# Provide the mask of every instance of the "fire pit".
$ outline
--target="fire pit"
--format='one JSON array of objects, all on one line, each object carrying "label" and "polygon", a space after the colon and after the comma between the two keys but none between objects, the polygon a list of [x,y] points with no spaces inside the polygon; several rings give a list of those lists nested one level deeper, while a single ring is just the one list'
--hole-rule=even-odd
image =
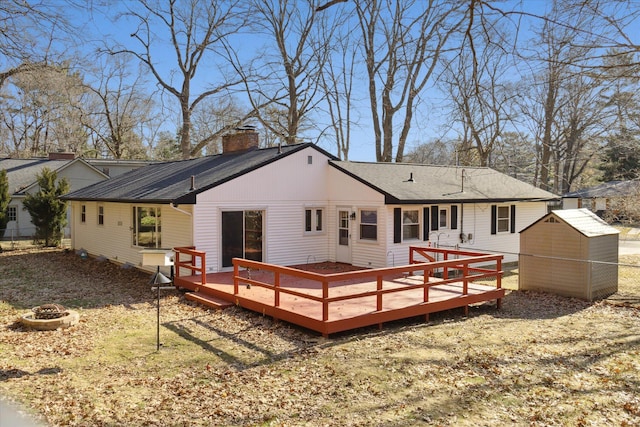
[{"label": "fire pit", "polygon": [[60,328],[64,329],[77,324],[79,320],[79,314],[75,311],[66,309],[62,305],[56,304],[45,304],[34,308],[33,308],[31,313],[28,313],[20,317],[20,322],[27,327],[38,330],[55,330]]}]

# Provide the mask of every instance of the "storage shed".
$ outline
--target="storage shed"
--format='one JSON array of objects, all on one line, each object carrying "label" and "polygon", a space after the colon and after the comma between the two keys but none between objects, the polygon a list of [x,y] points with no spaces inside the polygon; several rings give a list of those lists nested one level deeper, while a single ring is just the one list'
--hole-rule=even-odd
[{"label": "storage shed", "polygon": [[618,291],[618,231],[587,209],[554,210],[520,232],[519,279],[519,289],[544,291],[561,295],[589,300],[601,299]]}]

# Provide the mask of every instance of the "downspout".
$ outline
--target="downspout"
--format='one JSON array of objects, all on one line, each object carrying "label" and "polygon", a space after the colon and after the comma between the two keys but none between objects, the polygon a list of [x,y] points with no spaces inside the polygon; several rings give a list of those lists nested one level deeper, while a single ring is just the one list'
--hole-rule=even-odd
[{"label": "downspout", "polygon": [[463,240],[464,230],[464,203],[460,203],[460,233],[459,237],[460,239],[460,243],[465,243],[464,238]]}]

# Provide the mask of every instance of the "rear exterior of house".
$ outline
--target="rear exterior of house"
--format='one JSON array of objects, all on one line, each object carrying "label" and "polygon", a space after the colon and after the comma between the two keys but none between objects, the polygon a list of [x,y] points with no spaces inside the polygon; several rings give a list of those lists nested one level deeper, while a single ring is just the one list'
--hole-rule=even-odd
[{"label": "rear exterior of house", "polygon": [[[141,249],[192,246],[206,253],[206,273],[225,271],[232,267],[231,258],[238,257],[280,265],[292,265],[327,261],[347,263],[364,267],[380,267],[407,264],[410,246],[443,245],[510,253],[515,260],[518,244],[518,231],[546,213],[546,198],[554,196],[521,183],[528,194],[513,194],[511,178],[485,168],[467,169],[452,168],[394,164],[360,164],[338,161],[334,156],[311,144],[260,149],[242,142],[238,148],[226,147],[222,155],[185,161],[151,165],[70,195],[72,210],[73,247],[120,262],[142,267]],[[500,197],[486,198],[484,189],[477,191],[487,173],[499,181],[508,181],[496,191],[512,191]],[[453,181],[463,175],[469,185],[461,193],[458,181],[446,185],[435,181],[446,172]],[[407,188],[404,182],[410,173],[420,182]],[[375,182],[379,177],[392,183]]]}]

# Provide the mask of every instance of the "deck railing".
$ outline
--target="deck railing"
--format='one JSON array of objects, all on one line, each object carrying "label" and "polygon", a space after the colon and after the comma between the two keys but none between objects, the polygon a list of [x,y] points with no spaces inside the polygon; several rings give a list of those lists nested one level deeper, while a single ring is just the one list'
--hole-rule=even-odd
[{"label": "deck railing", "polygon": [[[323,274],[238,258],[233,258],[234,274],[234,295],[238,297],[240,283],[271,289],[274,294],[274,307],[279,307],[281,294],[286,294],[317,302],[322,304],[322,321],[329,321],[329,304],[340,301],[375,296],[377,311],[383,311],[383,300],[386,295],[418,289],[423,289],[423,302],[429,302],[429,289],[433,286],[457,282],[462,282],[462,295],[468,295],[468,283],[482,279],[495,278],[497,288],[501,287],[501,269],[502,255],[490,255],[461,251],[433,248],[410,247],[410,265],[385,268],[370,269],[329,274]],[[376,281],[376,290],[353,293],[346,295],[331,296],[332,284],[349,280],[368,281]],[[322,290],[322,297],[280,286],[281,277],[285,275],[313,281],[319,284],[314,288]],[[412,275],[417,271],[422,273],[422,283],[412,284],[407,283],[404,287],[384,288],[384,276],[400,277]],[[273,282],[269,283],[240,275],[241,269],[267,271],[273,273]],[[434,278],[434,271],[443,270],[442,278]],[[417,257],[424,257],[427,261],[420,262]],[[444,260],[436,261],[441,254]]]},{"label": "deck railing", "polygon": [[[474,258],[474,263],[464,263],[460,266],[466,265],[467,272],[461,274],[465,277],[472,272],[473,280],[496,277],[496,286],[499,290],[502,286],[502,255],[495,255],[491,256],[480,252],[464,251],[454,249],[414,246],[409,246],[409,264],[414,264],[426,262],[437,262],[441,258],[444,262],[453,259],[459,260],[467,258]],[[462,270],[466,268],[446,265],[442,269],[442,279],[448,279],[451,271]],[[485,266],[490,265],[495,261],[495,269]],[[471,264],[481,264],[477,267],[471,266]],[[501,301],[498,301],[498,308],[500,308]],[[500,275],[495,273],[500,271]]]},{"label": "deck railing", "polygon": [[[200,273],[202,286],[206,284],[206,252],[195,250],[195,246],[189,246],[187,247],[177,247],[173,248],[175,255],[174,263],[175,269],[175,277],[181,277],[181,267],[190,270],[191,275]],[[189,257],[188,259],[181,258],[181,255]]]}]

